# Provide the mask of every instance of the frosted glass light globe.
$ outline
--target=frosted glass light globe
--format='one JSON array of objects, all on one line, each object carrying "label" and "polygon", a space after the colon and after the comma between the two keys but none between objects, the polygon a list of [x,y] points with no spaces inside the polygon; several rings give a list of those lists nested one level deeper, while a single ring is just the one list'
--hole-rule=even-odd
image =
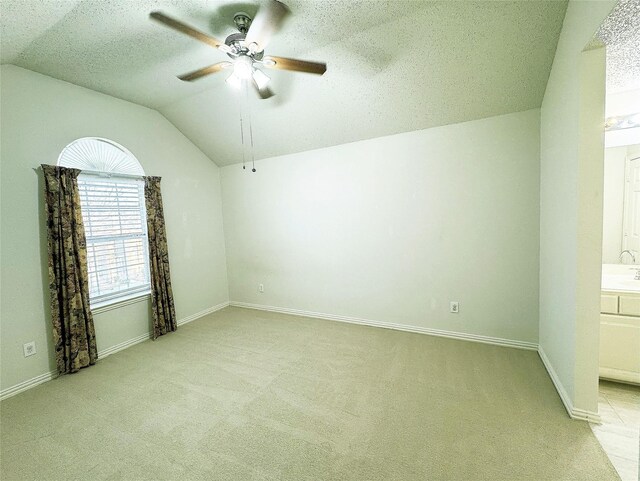
[{"label": "frosted glass light globe", "polygon": [[252,75],[253,69],[252,62],[251,58],[245,56],[241,56],[235,60],[234,65],[234,73],[239,79],[244,80],[250,79]]}]

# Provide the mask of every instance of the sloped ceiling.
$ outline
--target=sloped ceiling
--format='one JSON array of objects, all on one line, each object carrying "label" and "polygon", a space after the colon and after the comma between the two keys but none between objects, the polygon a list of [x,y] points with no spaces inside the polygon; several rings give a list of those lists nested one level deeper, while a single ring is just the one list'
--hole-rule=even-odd
[{"label": "sloped ceiling", "polygon": [[267,54],[327,62],[329,71],[322,76],[267,70],[276,97],[261,101],[251,93],[248,99],[225,84],[224,72],[190,84],[180,81],[175,76],[226,58],[218,51],[149,20],[148,13],[158,9],[200,29],[222,38],[233,32],[232,17],[236,11],[256,12],[259,3],[194,0],[135,1],[121,0],[2,0],[0,60],[158,110],[219,166],[242,162],[239,119],[242,105],[245,119],[251,114],[256,159],[297,152],[396,133],[427,128],[540,107],[566,9],[567,1],[471,1],[285,0],[293,15],[268,46]]}]

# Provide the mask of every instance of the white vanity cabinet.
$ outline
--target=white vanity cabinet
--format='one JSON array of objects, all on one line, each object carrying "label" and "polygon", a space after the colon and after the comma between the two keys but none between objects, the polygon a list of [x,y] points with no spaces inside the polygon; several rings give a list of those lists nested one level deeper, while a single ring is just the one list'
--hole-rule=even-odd
[{"label": "white vanity cabinet", "polygon": [[640,293],[628,292],[602,291],[601,298],[600,362],[600,374],[601,378],[631,383],[640,384]]}]

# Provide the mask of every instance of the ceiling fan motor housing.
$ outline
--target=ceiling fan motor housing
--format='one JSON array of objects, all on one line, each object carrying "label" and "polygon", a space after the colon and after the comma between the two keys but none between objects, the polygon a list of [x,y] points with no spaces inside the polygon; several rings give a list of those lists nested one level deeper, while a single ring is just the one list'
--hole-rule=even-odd
[{"label": "ceiling fan motor housing", "polygon": [[255,60],[260,60],[263,58],[264,52],[251,52],[244,42],[246,35],[245,33],[240,32],[238,33],[234,33],[228,36],[225,40],[225,44],[231,48],[231,52],[226,54],[231,58],[235,59],[239,55],[245,55],[249,56]]},{"label": "ceiling fan motor housing", "polygon": [[234,21],[238,29],[241,33],[246,34],[250,27],[252,22],[252,18],[244,12],[239,12],[234,15]]}]

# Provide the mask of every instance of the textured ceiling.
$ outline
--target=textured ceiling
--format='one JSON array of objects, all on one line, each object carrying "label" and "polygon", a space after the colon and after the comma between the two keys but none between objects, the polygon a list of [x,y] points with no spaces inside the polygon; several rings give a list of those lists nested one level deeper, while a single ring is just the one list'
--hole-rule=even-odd
[{"label": "textured ceiling", "polygon": [[[323,77],[269,70],[276,96],[266,101],[250,97],[256,159],[540,107],[566,8],[566,1],[471,1],[285,0],[293,15],[268,46],[267,54],[327,62],[328,70]],[[242,161],[239,122],[241,96],[224,83],[226,74],[215,75],[193,83],[180,82],[175,76],[224,59],[221,53],[147,19],[150,11],[158,9],[200,29],[222,38],[233,31],[232,16],[238,9],[253,14],[259,4],[248,2],[192,0],[1,0],[1,63],[10,63],[159,110],[219,166]]]},{"label": "textured ceiling", "polygon": [[616,6],[602,24],[595,37],[606,45],[607,69],[607,92],[612,93],[640,89],[640,0],[620,0]]}]

